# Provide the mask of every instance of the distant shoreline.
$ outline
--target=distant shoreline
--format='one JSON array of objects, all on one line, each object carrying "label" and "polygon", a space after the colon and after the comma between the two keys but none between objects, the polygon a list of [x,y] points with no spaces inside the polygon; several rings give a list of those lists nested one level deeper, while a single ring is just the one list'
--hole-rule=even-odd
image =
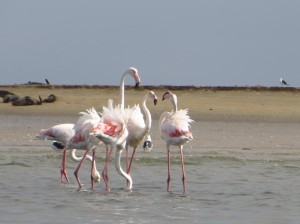
[{"label": "distant shoreline", "polygon": [[[130,89],[143,90],[163,90],[167,89],[172,90],[196,90],[227,91],[269,91],[296,92],[300,92],[300,87],[288,87],[270,86],[272,87],[264,86],[195,86],[191,85],[183,86],[161,85],[142,85],[136,88],[130,85],[126,85],[126,88]],[[16,84],[14,85],[0,85],[0,88],[26,88],[26,87],[30,88],[53,89],[81,89],[79,88],[88,89],[111,89],[111,90],[121,88],[117,85],[88,85],[82,84],[84,85],[63,85],[41,84],[38,85],[34,84]]]},{"label": "distant shoreline", "polygon": [[[165,111],[170,111],[172,108],[169,103],[161,102],[161,98],[165,91],[170,90],[174,92],[178,97],[178,107],[183,109],[188,108],[191,116],[193,120],[206,121],[249,121],[296,122],[300,122],[300,88],[288,87],[238,86],[168,86],[164,85],[154,86],[141,86],[137,88],[127,85],[125,89],[125,98],[126,105],[133,105],[142,103],[144,94],[150,90],[155,92],[159,99],[159,103],[155,106],[148,101],[147,105],[151,112],[153,119],[158,120],[161,114]],[[58,98],[54,103],[21,107],[17,107],[4,103],[0,103],[0,115],[58,116],[78,116],[78,112],[84,111],[88,108],[94,107],[100,111],[103,105],[107,105],[107,100],[110,98],[119,103],[119,86],[99,85],[31,85],[12,85],[0,86],[0,90],[12,92],[19,96],[29,96],[37,99],[40,97],[43,99],[47,98],[50,94],[54,94]]]}]

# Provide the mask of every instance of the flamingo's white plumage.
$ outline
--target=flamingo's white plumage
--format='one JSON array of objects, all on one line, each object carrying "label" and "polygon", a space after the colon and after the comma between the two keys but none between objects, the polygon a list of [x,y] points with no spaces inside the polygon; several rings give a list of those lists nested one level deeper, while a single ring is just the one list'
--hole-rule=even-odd
[{"label": "flamingo's white plumage", "polygon": [[[126,141],[128,133],[124,119],[124,111],[121,107],[121,105],[116,105],[118,106],[113,107],[113,101],[109,99],[108,103],[108,107],[103,107],[103,111],[101,114],[102,118],[102,122],[98,124],[98,125],[93,131],[92,135],[99,139],[104,143],[111,146],[111,150],[116,147],[115,166],[119,174],[123,176],[127,180],[128,184],[127,186],[127,190],[131,190],[132,186],[132,180],[130,175],[123,171],[120,160],[121,158],[121,154],[126,145]],[[103,177],[106,184],[106,191],[110,191],[108,180],[107,173]],[[109,154],[104,168],[107,172],[107,170],[108,161],[110,153]]]},{"label": "flamingo's white plumage", "polygon": [[[74,135],[67,144],[63,151],[64,151],[64,154],[62,162],[61,171],[61,175],[66,177],[65,166],[65,158],[66,150],[74,148],[79,149],[86,150],[74,173],[80,189],[81,189],[81,183],[79,179],[78,174],[79,170],[87,155],[91,148],[94,152],[97,145],[102,144],[99,140],[90,134],[93,130],[101,122],[101,118],[98,113],[94,108],[85,110],[87,112],[79,112],[80,116],[74,126],[74,131],[75,131]],[[91,171],[91,180],[92,190],[94,187],[94,168]],[[92,160],[92,167],[94,167],[94,157]]]},{"label": "flamingo's white plumage", "polygon": [[[41,129],[36,138],[39,139],[53,140],[52,147],[55,149],[61,149],[65,148],[65,147],[73,136],[74,136],[75,132],[74,128],[74,124],[66,123],[62,123],[64,124],[58,124],[46,129]],[[76,154],[76,149],[72,149],[70,152],[72,160],[76,162],[82,161],[82,157],[78,157]],[[96,182],[100,182],[101,178],[101,177],[99,173],[96,168],[93,173],[94,181]],[[88,154],[86,158],[90,161],[92,161],[92,157]],[[68,180],[67,176],[66,179]],[[96,164],[93,165],[96,166]]]},{"label": "flamingo's white plumage", "polygon": [[[122,75],[120,81],[120,89],[119,93],[120,97],[120,103],[114,110],[114,108],[112,104],[112,101],[109,101],[108,106],[103,113],[106,115],[110,114],[109,113],[109,111],[118,110],[117,108],[119,108],[120,111],[124,111],[122,113],[124,112],[125,108],[125,80],[127,76],[129,76],[133,78],[135,82],[135,87],[138,87],[140,83],[140,77],[136,68],[132,67],[129,67]],[[106,161],[102,174],[103,180],[105,181],[106,185],[106,190],[109,191],[110,191],[108,174],[108,166],[111,153],[112,153],[113,148],[112,146],[109,152],[108,149],[108,145],[112,145],[110,144],[106,144]],[[120,155],[122,154],[118,154],[118,156]],[[122,152],[117,152],[120,153]]]},{"label": "flamingo's white plumage", "polygon": [[[153,91],[149,91],[148,93],[143,96],[142,104],[141,108],[142,106],[143,114],[139,105],[135,105],[134,107],[125,109],[125,120],[129,134],[127,139],[126,150],[126,158],[127,172],[129,175],[131,168],[132,162],[137,148],[141,143],[144,139],[146,135],[149,135],[149,133],[151,126],[152,121],[151,114],[149,110],[146,105],[147,98],[153,101],[155,106],[157,102],[157,97]],[[133,147],[133,151],[129,165],[128,164],[128,149],[129,147]],[[145,114],[145,118],[144,120],[144,116]]]},{"label": "flamingo's white plumage", "polygon": [[168,172],[167,187],[167,191],[170,191],[170,146],[172,145],[179,146],[181,159],[182,169],[182,173],[183,191],[185,194],[186,188],[186,181],[184,168],[183,147],[184,144],[193,139],[192,133],[190,130],[190,123],[193,121],[188,114],[188,109],[181,110],[183,109],[178,110],[177,105],[177,96],[173,93],[171,91],[167,91],[163,96],[162,100],[168,99],[173,105],[173,110],[170,112],[164,112],[161,116],[159,122],[159,128],[161,137],[165,141],[167,150],[168,158]]}]

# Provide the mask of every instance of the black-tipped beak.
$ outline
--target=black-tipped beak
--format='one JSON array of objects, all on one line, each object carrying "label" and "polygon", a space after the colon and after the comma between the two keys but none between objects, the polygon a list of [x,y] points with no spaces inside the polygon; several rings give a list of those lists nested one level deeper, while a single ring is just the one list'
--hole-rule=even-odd
[{"label": "black-tipped beak", "polygon": [[162,100],[163,101],[166,99],[163,97]]},{"label": "black-tipped beak", "polygon": [[141,82],[137,82],[135,86],[135,88],[138,88],[140,83]]},{"label": "black-tipped beak", "polygon": [[157,99],[154,99],[154,105],[158,104],[157,103]]}]

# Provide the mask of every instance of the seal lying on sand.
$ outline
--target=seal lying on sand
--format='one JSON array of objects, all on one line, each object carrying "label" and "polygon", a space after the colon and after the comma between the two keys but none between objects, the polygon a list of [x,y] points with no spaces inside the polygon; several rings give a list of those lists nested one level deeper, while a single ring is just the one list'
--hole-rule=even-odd
[{"label": "seal lying on sand", "polygon": [[0,90],[0,97],[4,98],[3,99],[3,103],[6,103],[11,102],[17,99],[20,99],[18,98],[20,97],[15,94],[5,90]]},{"label": "seal lying on sand", "polygon": [[3,97],[8,94],[14,94],[10,92],[5,90],[0,90],[0,97],[4,98]]},{"label": "seal lying on sand", "polygon": [[44,99],[43,102],[44,103],[51,103],[55,101],[56,101],[57,97],[53,94],[51,94],[47,97],[49,98]]},{"label": "seal lying on sand", "polygon": [[39,100],[31,98],[30,96],[27,96],[20,98],[12,102],[12,105],[16,106],[20,106],[35,105],[41,105],[42,103],[42,99],[39,95]]},{"label": "seal lying on sand", "polygon": [[20,97],[15,94],[6,94],[3,98],[3,103],[7,103],[12,102],[19,99]]}]

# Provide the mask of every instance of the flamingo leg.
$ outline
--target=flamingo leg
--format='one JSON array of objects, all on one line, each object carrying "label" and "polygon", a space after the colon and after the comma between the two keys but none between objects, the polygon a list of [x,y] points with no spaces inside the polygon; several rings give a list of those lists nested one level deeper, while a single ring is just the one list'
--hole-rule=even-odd
[{"label": "flamingo leg", "polygon": [[66,182],[69,183],[69,181],[66,171],[66,153],[67,151],[65,147],[63,150],[63,153],[61,167],[60,171],[61,173],[61,183],[65,183],[64,182],[63,178],[65,178]]},{"label": "flamingo leg", "polygon": [[91,188],[93,191],[94,187],[94,178],[95,164],[95,150],[94,148],[92,156],[92,160],[91,175]]},{"label": "flamingo leg", "polygon": [[184,167],[184,163],[183,150],[183,146],[180,146],[180,153],[182,168],[182,175],[183,189],[183,193],[187,192],[186,191],[186,180]]},{"label": "flamingo leg", "polygon": [[167,190],[169,193],[170,189],[170,151],[169,146],[167,150],[168,158],[168,173],[167,186]]},{"label": "flamingo leg", "polygon": [[106,148],[106,160],[104,168],[102,174],[102,176],[106,186],[106,191],[109,192],[110,190],[109,180],[108,175],[108,166],[110,157],[113,150],[113,148],[112,146],[110,150],[107,149],[109,148]]},{"label": "flamingo leg", "polygon": [[83,156],[76,169],[74,172],[74,174],[76,178],[77,182],[79,186],[78,190],[80,190],[82,186],[78,176],[78,173],[81,166],[85,160],[87,153],[88,155],[89,149],[87,150],[86,151]]},{"label": "flamingo leg", "polygon": [[126,146],[126,169],[127,171],[129,166],[128,163],[128,153],[129,149],[128,151],[128,146]]},{"label": "flamingo leg", "polygon": [[127,169],[127,174],[130,174],[130,172],[133,160],[135,155],[136,150],[136,146],[133,151],[129,165]]}]

